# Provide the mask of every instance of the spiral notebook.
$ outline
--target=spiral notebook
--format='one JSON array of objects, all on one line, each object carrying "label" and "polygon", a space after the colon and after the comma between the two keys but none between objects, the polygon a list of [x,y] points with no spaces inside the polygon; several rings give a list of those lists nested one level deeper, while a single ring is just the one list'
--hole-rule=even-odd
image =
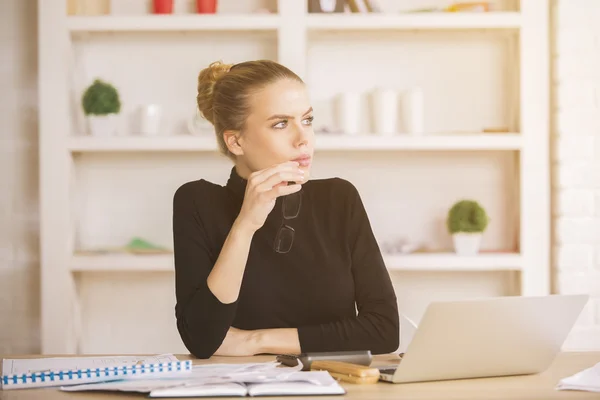
[{"label": "spiral notebook", "polygon": [[0,377],[1,388],[5,390],[74,385],[121,380],[133,380],[160,377],[178,376],[192,372],[192,360],[180,361],[172,354],[152,356],[130,356],[86,357],[42,358],[20,359],[4,359],[2,365],[2,373]]}]

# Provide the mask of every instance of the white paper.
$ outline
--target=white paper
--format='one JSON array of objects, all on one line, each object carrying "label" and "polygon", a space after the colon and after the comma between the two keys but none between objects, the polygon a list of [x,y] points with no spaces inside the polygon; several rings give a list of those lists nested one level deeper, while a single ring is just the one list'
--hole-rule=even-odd
[{"label": "white paper", "polygon": [[576,390],[596,392],[600,392],[600,362],[595,365],[579,372],[569,377],[562,379],[557,386],[556,390]]},{"label": "white paper", "polygon": [[404,315],[402,313],[400,316],[400,344],[398,350],[395,352],[399,354],[405,353],[416,332],[418,327],[414,322]]}]

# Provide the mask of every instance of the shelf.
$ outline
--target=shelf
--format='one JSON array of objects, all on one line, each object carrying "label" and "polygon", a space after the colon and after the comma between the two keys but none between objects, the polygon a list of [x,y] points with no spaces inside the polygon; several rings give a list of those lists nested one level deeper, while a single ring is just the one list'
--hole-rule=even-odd
[{"label": "shelf", "polygon": [[[511,133],[476,134],[443,134],[415,136],[409,135],[381,136],[372,134],[355,136],[334,134],[316,134],[315,145],[316,151],[374,151],[397,150],[519,150],[523,144],[520,134]],[[171,151],[184,152],[210,152],[218,150],[214,136],[185,136],[160,137],[122,136],[106,138],[83,136],[69,137],[67,146],[70,152],[75,153],[98,152],[165,152]]]},{"label": "shelf", "polygon": [[475,256],[459,256],[453,253],[414,253],[416,254],[396,255],[388,255],[384,256],[387,268],[390,270],[415,271],[422,271],[426,270],[435,271],[494,271],[521,270],[522,266],[522,259],[520,255],[515,253],[481,253]]},{"label": "shelf", "polygon": [[68,28],[71,33],[112,32],[166,31],[262,31],[276,30],[280,25],[280,17],[276,14],[223,15],[207,15],[194,14],[190,15],[162,15],[118,16],[114,15],[104,16],[68,16]]},{"label": "shelf", "polygon": [[516,29],[521,27],[521,15],[517,12],[494,12],[492,13],[425,13],[403,14],[310,14],[307,18],[307,26],[309,30],[391,30],[435,29]]},{"label": "shelf", "polygon": [[85,255],[77,254],[71,257],[69,269],[74,272],[109,271],[119,271],[123,272],[142,271],[148,272],[157,271],[174,271],[173,260],[173,254],[147,255],[120,254],[108,255]]},{"label": "shelf", "polygon": [[[385,263],[389,270],[414,271],[495,271],[520,270],[522,265],[520,254],[502,253],[483,253],[473,257],[458,256],[453,253],[424,253],[422,254],[392,255],[384,255]],[[142,255],[118,254],[116,255],[76,255],[71,258],[70,267],[71,272],[99,272],[103,271],[138,272],[174,272],[173,254],[157,255]]]}]

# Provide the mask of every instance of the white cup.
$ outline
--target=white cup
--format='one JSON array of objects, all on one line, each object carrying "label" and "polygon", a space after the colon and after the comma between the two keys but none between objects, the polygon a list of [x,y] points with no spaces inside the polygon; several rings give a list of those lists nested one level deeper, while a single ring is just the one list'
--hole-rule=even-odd
[{"label": "white cup", "polygon": [[160,125],[162,117],[162,106],[155,104],[150,104],[140,107],[140,132],[144,135],[158,135],[160,131]]},{"label": "white cup", "polygon": [[403,129],[406,133],[418,135],[424,133],[424,96],[422,88],[413,88],[408,90],[407,90],[402,94],[401,109],[401,117]]},{"label": "white cup", "polygon": [[389,136],[397,133],[398,107],[398,100],[396,90],[381,88],[375,88],[372,93],[372,111],[374,131],[377,134]]},{"label": "white cup", "polygon": [[354,92],[345,92],[338,95],[337,100],[337,113],[338,119],[337,124],[339,128],[344,134],[353,135],[359,134],[360,130],[361,102],[361,97],[360,93]]}]

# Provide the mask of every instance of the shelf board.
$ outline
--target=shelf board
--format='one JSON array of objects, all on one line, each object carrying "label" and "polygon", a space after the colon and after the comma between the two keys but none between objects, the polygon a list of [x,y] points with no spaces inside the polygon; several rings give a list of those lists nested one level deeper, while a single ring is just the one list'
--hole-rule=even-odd
[{"label": "shelf board", "polygon": [[[502,253],[484,253],[474,256],[459,256],[453,253],[416,253],[418,254],[395,255],[384,255],[386,265],[389,270],[404,271],[494,271],[521,270],[522,260],[520,254]],[[174,272],[173,254],[147,255],[116,254],[112,255],[81,255],[77,254],[71,257],[70,268],[71,272],[119,272]]]},{"label": "shelf board", "polygon": [[307,26],[309,30],[343,30],[347,31],[358,30],[379,30],[448,29],[516,29],[521,27],[521,15],[517,12],[490,12],[488,13],[420,13],[398,14],[350,14],[346,13],[334,14],[310,14],[307,18]]},{"label": "shelf board", "polygon": [[[315,145],[316,151],[375,151],[398,150],[520,150],[523,141],[518,133],[504,133],[482,134],[436,134],[416,136],[405,134],[406,135],[383,136],[373,134],[357,136],[333,134],[316,134]],[[85,136],[73,136],[68,139],[68,150],[73,153],[102,152],[166,152],[170,151],[183,152],[211,152],[217,150],[216,140],[213,135],[200,136],[183,135],[179,136],[146,137],[136,136],[97,137]]]},{"label": "shelf board", "polygon": [[152,271],[163,272],[174,271],[173,254],[146,255],[124,254],[109,254],[105,255],[85,254],[76,254],[71,257],[70,266],[70,270],[74,272],[92,272],[111,271],[130,272],[134,271],[143,272],[154,272]]},{"label": "shelf board", "polygon": [[280,27],[280,17],[276,14],[267,14],[229,15],[225,14],[219,15],[184,14],[180,15],[149,15],[129,15],[121,16],[117,15],[97,16],[68,16],[68,27],[71,33],[112,32],[169,31],[274,31]]},{"label": "shelf board", "polygon": [[427,270],[436,271],[494,271],[521,270],[522,266],[522,259],[519,253],[481,253],[475,256],[460,256],[453,253],[415,253],[413,254],[385,255],[384,257],[388,270],[415,271],[423,271]]}]

